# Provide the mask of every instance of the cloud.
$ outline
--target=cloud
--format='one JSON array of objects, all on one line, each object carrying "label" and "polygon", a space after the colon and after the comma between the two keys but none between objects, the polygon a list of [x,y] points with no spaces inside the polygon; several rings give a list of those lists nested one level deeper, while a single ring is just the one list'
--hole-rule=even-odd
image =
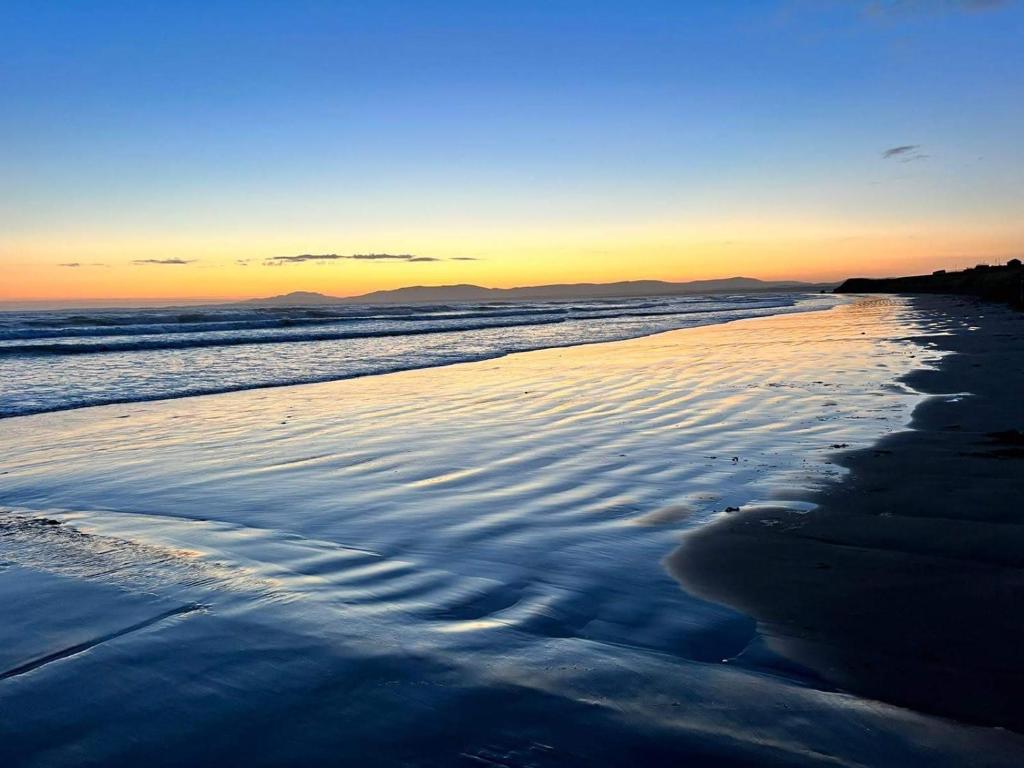
[{"label": "cloud", "polygon": [[132,264],[141,265],[183,265],[193,263],[195,260],[186,260],[178,258],[169,258],[165,259],[141,259],[133,260]]},{"label": "cloud", "polygon": [[882,156],[885,159],[904,156],[915,151],[919,145],[902,145],[890,148],[883,151]]},{"label": "cloud", "polygon": [[57,266],[66,268],[91,267],[104,267],[108,266],[107,264],[98,262],[87,263],[77,262],[67,262],[65,263],[58,263]]},{"label": "cloud", "polygon": [[67,263],[61,263],[56,266],[64,267],[76,268],[81,266],[81,262],[71,262]]},{"label": "cloud", "polygon": [[409,254],[400,254],[372,253],[370,254],[355,254],[347,258],[359,260],[410,261],[415,261],[430,258],[428,257],[419,257]]},{"label": "cloud", "polygon": [[450,260],[455,261],[479,261],[480,259],[476,257],[454,257]]},{"label": "cloud", "polygon": [[427,256],[419,256],[407,254],[370,253],[345,255],[337,254],[305,254],[269,257],[263,261],[265,265],[279,266],[285,264],[308,262],[322,262],[342,260],[373,261],[399,263],[428,263],[444,261],[445,259]]},{"label": "cloud", "polygon": [[886,160],[897,160],[901,162],[910,162],[927,158],[929,156],[921,152],[921,145],[914,144],[912,145],[901,145],[892,147],[884,150],[881,154],[882,158]]}]

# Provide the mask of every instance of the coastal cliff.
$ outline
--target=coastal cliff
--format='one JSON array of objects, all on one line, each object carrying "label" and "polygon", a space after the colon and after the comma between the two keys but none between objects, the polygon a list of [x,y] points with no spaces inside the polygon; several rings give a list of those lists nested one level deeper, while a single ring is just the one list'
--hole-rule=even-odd
[{"label": "coastal cliff", "polygon": [[864,278],[849,278],[835,289],[835,293],[916,293],[969,295],[1010,304],[1018,308],[1024,308],[1024,267],[1019,259],[1013,259],[1005,265],[997,266],[980,265],[962,271],[950,272],[940,270],[928,275],[876,279]]}]

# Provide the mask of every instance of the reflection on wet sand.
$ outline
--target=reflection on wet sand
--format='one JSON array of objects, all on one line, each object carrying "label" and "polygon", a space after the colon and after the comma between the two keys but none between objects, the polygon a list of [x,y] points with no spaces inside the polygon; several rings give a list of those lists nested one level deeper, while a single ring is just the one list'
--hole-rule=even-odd
[{"label": "reflection on wet sand", "polygon": [[31,672],[0,682],[1,738],[16,760],[41,754],[48,764],[152,758],[155,743],[175,762],[218,759],[259,764],[395,764],[582,764],[671,759],[729,765],[859,765],[885,753],[907,764],[958,765],[968,752],[979,764],[1012,765],[1022,746],[1015,736],[943,726],[924,716],[835,692],[796,672],[750,661],[756,626],[747,616],[686,594],[662,564],[685,531],[760,503],[798,508],[840,470],[831,463],[836,443],[860,448],[903,425],[918,395],[893,381],[936,355],[903,338],[921,316],[903,301],[872,299],[825,312],[753,320],[589,347],[545,350],[484,362],[318,385],[90,409],[8,420],[0,456],[4,468],[0,592],[17,610],[1,630],[5,670],[43,659]]}]

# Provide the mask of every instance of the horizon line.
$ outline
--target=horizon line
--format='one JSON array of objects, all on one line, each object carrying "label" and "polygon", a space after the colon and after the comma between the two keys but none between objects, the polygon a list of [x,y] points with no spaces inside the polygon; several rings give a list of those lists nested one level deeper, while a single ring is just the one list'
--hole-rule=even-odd
[{"label": "horizon line", "polygon": [[506,287],[489,286],[472,283],[413,284],[390,288],[384,288],[350,295],[328,294],[310,289],[298,289],[270,295],[202,296],[132,296],[124,297],[110,296],[76,297],[6,298],[0,298],[0,309],[6,305],[59,304],[79,305],[83,306],[90,302],[114,302],[122,304],[129,302],[155,303],[160,302],[184,302],[194,304],[206,304],[266,299],[295,294],[315,294],[335,299],[352,299],[379,293],[386,293],[411,289],[469,287],[499,291],[511,291],[535,289],[559,286],[596,286],[641,283],[688,284],[742,279],[770,283],[790,283],[814,286],[837,284],[848,278],[813,280],[793,278],[778,278],[774,279],[753,277],[746,275],[730,275],[723,277],[670,280],[655,278],[639,278],[624,280],[539,283]]}]

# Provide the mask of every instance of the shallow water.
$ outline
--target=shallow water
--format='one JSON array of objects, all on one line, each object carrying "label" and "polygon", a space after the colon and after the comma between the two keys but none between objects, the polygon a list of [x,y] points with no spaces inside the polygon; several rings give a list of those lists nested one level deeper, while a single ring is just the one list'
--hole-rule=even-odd
[{"label": "shallow water", "polygon": [[821,312],[749,320],[600,345],[538,351],[487,361],[324,384],[93,408],[5,420],[1,454],[0,593],[12,608],[0,633],[0,747],[15,765],[241,762],[256,764],[552,765],[673,761],[719,765],[904,765],[1015,764],[1021,746],[1014,736],[961,727],[832,691],[799,670],[785,668],[761,647],[750,619],[684,594],[662,564],[684,531],[734,507],[764,504],[800,505],[812,489],[837,476],[829,458],[836,446],[862,446],[903,425],[919,397],[894,380],[936,356],[908,340],[920,319],[901,299],[870,299]]}]

